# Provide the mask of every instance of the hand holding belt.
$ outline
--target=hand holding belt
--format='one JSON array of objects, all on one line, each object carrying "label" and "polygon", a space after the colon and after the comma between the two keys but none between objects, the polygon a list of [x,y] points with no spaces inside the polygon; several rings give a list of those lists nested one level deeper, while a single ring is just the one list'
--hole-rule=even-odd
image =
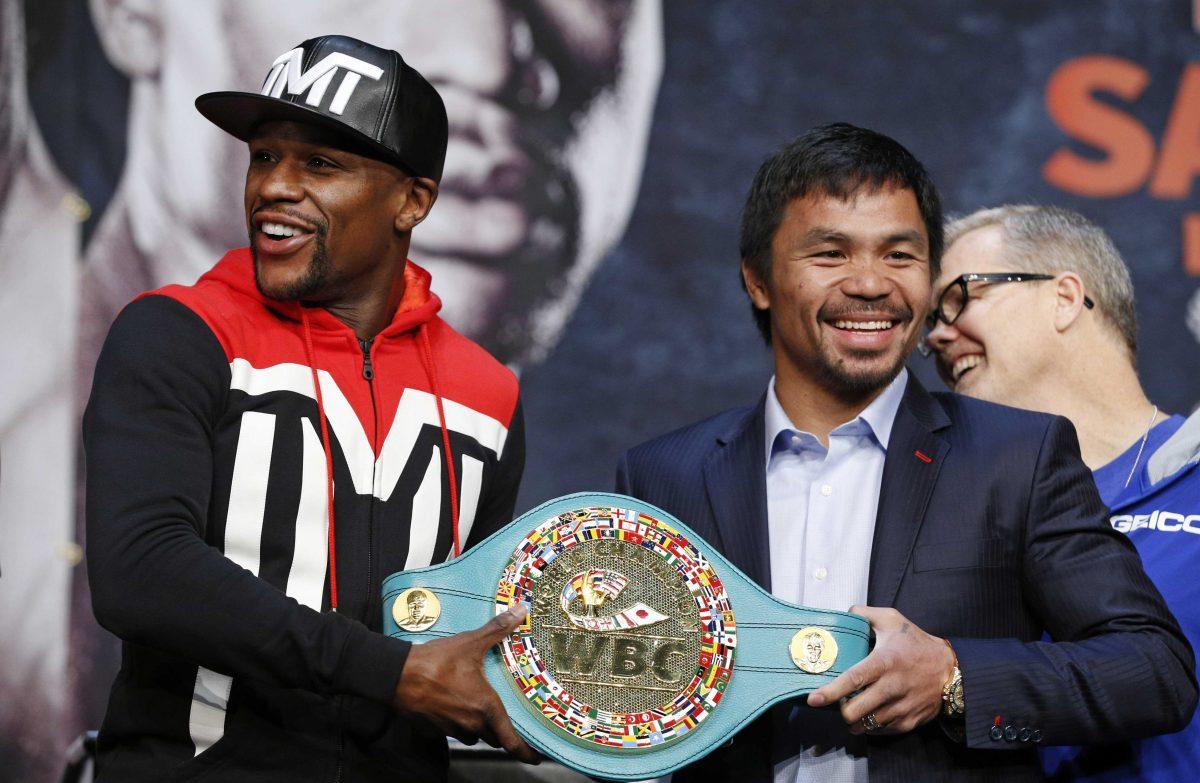
[{"label": "hand holding belt", "polygon": [[658,777],[706,755],[775,703],[812,692],[864,657],[869,649],[870,625],[859,615],[803,608],[772,597],[679,521],[652,505],[612,493],[580,493],[550,501],[527,513],[451,562],[391,575],[383,583],[385,633],[414,643],[473,629],[517,602],[529,605],[528,619],[485,659],[485,672],[519,731],[540,752],[586,774],[620,781]]}]

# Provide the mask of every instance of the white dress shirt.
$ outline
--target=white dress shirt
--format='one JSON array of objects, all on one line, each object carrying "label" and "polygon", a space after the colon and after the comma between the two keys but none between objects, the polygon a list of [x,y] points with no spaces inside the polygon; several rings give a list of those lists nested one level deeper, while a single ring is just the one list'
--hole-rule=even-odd
[{"label": "white dress shirt", "polygon": [[[783,600],[815,608],[845,611],[854,604],[866,604],[873,535],[888,441],[909,374],[904,369],[890,385],[854,419],[831,430],[828,449],[813,434],[797,430],[777,400],[774,377],[770,383],[765,406],[766,479],[772,593]],[[774,766],[774,783],[865,783],[868,779],[866,757],[849,755],[843,747],[817,754],[811,748]]]}]

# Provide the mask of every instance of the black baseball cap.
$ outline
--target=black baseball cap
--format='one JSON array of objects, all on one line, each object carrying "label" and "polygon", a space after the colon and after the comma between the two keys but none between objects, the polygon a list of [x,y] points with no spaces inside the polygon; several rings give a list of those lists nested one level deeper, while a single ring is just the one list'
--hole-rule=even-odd
[{"label": "black baseball cap", "polygon": [[244,141],[249,141],[256,127],[267,121],[287,120],[320,125],[341,133],[371,152],[413,175],[441,180],[448,138],[447,114],[440,94],[421,74],[405,63],[398,52],[380,48],[347,36],[331,35],[309,39],[275,59],[259,93],[229,91],[206,93],[194,101],[199,112],[223,130]]}]

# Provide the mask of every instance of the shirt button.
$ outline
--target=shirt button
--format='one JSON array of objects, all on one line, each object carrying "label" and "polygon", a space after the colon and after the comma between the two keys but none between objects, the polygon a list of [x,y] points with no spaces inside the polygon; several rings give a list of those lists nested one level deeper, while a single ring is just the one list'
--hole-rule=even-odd
[{"label": "shirt button", "polygon": [[814,573],[814,577],[818,580],[824,581],[828,574],[826,567],[818,567]]},{"label": "shirt button", "polygon": [[833,487],[828,484],[823,484],[820,489],[821,494],[827,497],[831,495],[833,491]]},{"label": "shirt button", "polygon": [[794,446],[799,446],[801,443],[801,438],[797,435],[791,435],[791,444]]}]

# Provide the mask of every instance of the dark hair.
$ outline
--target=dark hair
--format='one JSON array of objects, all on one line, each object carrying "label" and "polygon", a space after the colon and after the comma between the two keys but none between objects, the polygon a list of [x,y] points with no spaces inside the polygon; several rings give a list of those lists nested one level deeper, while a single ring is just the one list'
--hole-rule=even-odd
[{"label": "dark hair", "polygon": [[[906,149],[890,137],[845,123],[834,123],[812,128],[770,157],[761,165],[749,190],[742,214],[739,247],[741,259],[764,280],[769,280],[772,243],[786,207],[792,201],[812,193],[824,193],[839,199],[847,198],[863,188],[873,191],[886,186],[900,186],[913,191],[928,235],[931,279],[937,279],[943,247],[943,215],[937,191],[923,165]],[[756,324],[768,345],[771,340],[769,312],[751,305]]]}]

